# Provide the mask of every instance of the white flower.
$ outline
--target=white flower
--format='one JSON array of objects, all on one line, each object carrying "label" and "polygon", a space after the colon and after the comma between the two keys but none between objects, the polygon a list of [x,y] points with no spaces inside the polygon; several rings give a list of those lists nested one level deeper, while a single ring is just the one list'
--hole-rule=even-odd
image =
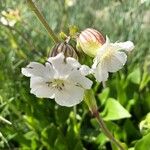
[{"label": "white flower", "polygon": [[39,63],[35,62],[31,62],[26,68],[22,68],[22,74],[23,74],[28,77],[31,77],[30,82],[31,93],[32,93],[38,97],[43,98],[51,98],[51,99],[55,98],[55,100],[59,105],[66,106],[70,107],[79,103],[83,100],[84,93],[85,89],[90,89],[92,85],[92,81],[88,79],[88,78],[84,76],[87,75],[88,70],[90,71],[89,67],[85,66],[81,66],[79,62],[75,59],[70,57],[65,58],[63,54],[64,53],[61,53],[54,57],[50,57],[45,65],[45,66]]},{"label": "white flower", "polygon": [[15,20],[11,20],[11,21],[4,17],[2,17],[1,16],[0,21],[3,25],[7,25],[13,27],[15,25],[16,21]]},{"label": "white flower", "polygon": [[13,9],[9,9],[6,11],[4,10],[0,12],[0,13],[2,17],[0,17],[0,22],[4,25],[13,27],[17,22],[18,21],[20,20],[20,13],[18,9],[12,10]]},{"label": "white flower", "polygon": [[123,67],[127,60],[127,56],[125,52],[119,50],[131,51],[134,47],[134,44],[130,41],[123,42],[117,43],[110,43],[110,42],[107,36],[106,38],[106,43],[102,45],[102,46],[97,53],[96,57],[94,59],[94,64],[92,66],[93,71],[94,75],[97,80],[97,81],[101,82],[102,81],[106,81],[108,78],[108,72],[115,72],[117,71]]}]

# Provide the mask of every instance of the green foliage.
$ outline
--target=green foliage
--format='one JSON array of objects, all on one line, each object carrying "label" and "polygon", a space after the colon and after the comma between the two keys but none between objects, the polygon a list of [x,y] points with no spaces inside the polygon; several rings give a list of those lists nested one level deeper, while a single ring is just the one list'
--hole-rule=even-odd
[{"label": "green foliage", "polygon": [[150,133],[148,134],[142,138],[142,139],[137,142],[135,146],[135,150],[148,150],[150,147],[150,142],[149,141],[150,137]]},{"label": "green foliage", "polygon": [[109,120],[117,120],[125,118],[127,118],[131,117],[131,116],[127,110],[123,108],[121,104],[116,100],[112,98],[109,98],[107,101],[106,106],[105,104],[105,108],[101,115],[102,115],[104,120],[108,121]]},{"label": "green foliage", "polygon": [[137,69],[133,70],[134,71],[129,74],[127,79],[131,81],[131,82],[136,84],[140,84],[141,77],[141,73],[140,68],[135,68]]},{"label": "green foliage", "polygon": [[[2,0],[0,3],[0,18],[3,10],[7,11],[10,8],[19,10],[21,19],[12,27],[5,25],[0,22],[0,107],[0,149],[5,150],[9,149],[32,150],[85,150],[83,149],[92,150],[115,150],[114,146],[111,146],[104,134],[99,131],[99,127],[95,119],[93,119],[87,107],[83,102],[75,108],[68,108],[57,106],[53,100],[47,99],[38,99],[30,93],[29,84],[29,80],[21,75],[21,68],[31,61],[45,62],[48,53],[53,45],[51,40],[43,27],[33,13],[27,6],[26,1],[14,0]],[[53,30],[57,33],[63,32],[62,39],[67,35],[75,36],[78,27],[79,31],[85,28],[90,27],[98,29],[105,35],[109,35],[113,42],[118,41],[132,40],[136,46],[133,52],[129,56],[129,60],[126,66],[120,71],[111,75],[107,83],[107,88],[103,89],[101,84],[94,83],[93,88],[100,112],[103,116],[108,127],[116,138],[120,140],[125,146],[125,142],[129,150],[149,150],[150,128],[147,124],[147,117],[145,117],[150,111],[150,53],[149,44],[150,38],[149,33],[149,8],[150,2],[146,0],[87,0],[83,1],[79,0],[54,0],[48,1],[37,0],[36,3],[48,21]],[[146,132],[140,129],[139,125],[142,120],[146,125]],[[85,58],[86,64],[90,64],[91,60]]]}]

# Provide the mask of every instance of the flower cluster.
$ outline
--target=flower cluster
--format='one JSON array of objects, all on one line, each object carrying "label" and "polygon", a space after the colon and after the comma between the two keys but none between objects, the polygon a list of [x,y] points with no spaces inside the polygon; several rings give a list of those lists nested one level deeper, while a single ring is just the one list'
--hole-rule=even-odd
[{"label": "flower cluster", "polygon": [[125,51],[129,52],[134,48],[134,44],[130,41],[122,42],[111,43],[108,37],[105,39],[101,33],[94,29],[88,28],[80,33],[77,39],[77,42],[80,46],[84,53],[94,58],[93,63],[90,69],[87,65],[81,65],[78,61],[76,51],[67,43],[60,43],[56,44],[52,50],[52,52],[45,65],[36,62],[32,62],[24,68],[22,68],[22,74],[30,78],[30,84],[31,92],[38,97],[43,98],[47,98],[54,99],[60,105],[70,107],[75,105],[79,103],[83,100],[85,90],[90,89],[93,83],[87,76],[92,73],[98,82],[103,82],[108,80],[109,72],[115,72],[121,69],[125,64],[127,60],[127,56]]}]

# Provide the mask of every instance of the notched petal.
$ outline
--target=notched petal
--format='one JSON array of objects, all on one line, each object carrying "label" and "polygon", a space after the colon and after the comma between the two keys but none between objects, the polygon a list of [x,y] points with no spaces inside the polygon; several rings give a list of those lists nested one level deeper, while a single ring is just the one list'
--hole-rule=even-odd
[{"label": "notched petal", "polygon": [[127,55],[123,52],[118,51],[114,53],[110,58],[110,59],[105,62],[107,69],[109,72],[115,72],[121,69],[125,64],[127,60]]},{"label": "notched petal", "polygon": [[135,47],[133,42],[129,41],[124,42],[114,43],[114,46],[116,46],[116,49],[119,50],[132,51],[134,48]]},{"label": "notched petal", "polygon": [[85,65],[82,65],[79,69],[82,75],[87,76],[85,75],[91,74],[92,70],[91,72],[91,68]]},{"label": "notched petal", "polygon": [[39,63],[35,62],[32,62],[24,68],[21,69],[22,74],[28,77],[35,76],[43,76],[45,71],[45,66]]}]

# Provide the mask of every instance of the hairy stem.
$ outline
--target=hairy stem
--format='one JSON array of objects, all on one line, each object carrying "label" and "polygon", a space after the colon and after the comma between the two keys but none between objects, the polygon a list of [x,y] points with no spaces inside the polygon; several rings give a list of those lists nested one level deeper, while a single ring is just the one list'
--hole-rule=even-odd
[{"label": "hairy stem", "polygon": [[[120,150],[124,150],[124,149],[120,143],[115,139],[107,127],[103,120],[99,114],[99,113],[97,110],[94,114],[94,115],[96,118],[104,134],[115,144],[116,144],[116,145]],[[104,81],[102,82],[103,88],[106,88],[106,82]]]},{"label": "hairy stem", "polygon": [[46,20],[38,8],[32,0],[27,0],[28,3],[33,12],[34,12],[40,21],[42,23],[49,34],[51,38],[52,38],[55,43],[57,43],[59,40],[53,31],[48,24]]},{"label": "hairy stem", "polygon": [[96,102],[95,96],[93,90],[86,90],[85,93],[85,101],[94,117],[96,118],[98,122],[100,127],[102,130],[102,131],[110,140],[112,142],[120,149],[118,150],[123,150],[125,149],[121,146],[120,142],[115,139],[105,124],[103,120],[99,114]]},{"label": "hairy stem", "polygon": [[99,114],[99,112],[97,111],[95,112],[93,112],[93,114],[97,120],[101,129],[102,129],[102,131],[110,140],[111,141],[121,150],[125,150],[124,149],[121,145],[113,136],[107,127],[103,120]]}]

